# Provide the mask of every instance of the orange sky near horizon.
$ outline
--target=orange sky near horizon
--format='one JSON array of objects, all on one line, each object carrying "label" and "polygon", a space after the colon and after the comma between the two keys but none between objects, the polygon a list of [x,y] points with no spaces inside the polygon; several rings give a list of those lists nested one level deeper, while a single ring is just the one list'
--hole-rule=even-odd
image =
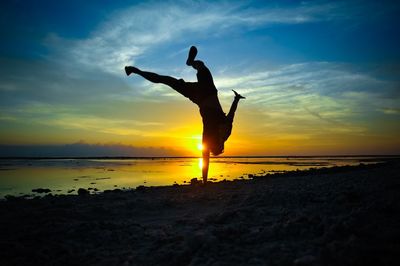
[{"label": "orange sky near horizon", "polygon": [[[196,106],[182,97],[177,97],[169,102],[163,102],[146,105],[134,102],[125,109],[126,113],[120,112],[119,117],[112,120],[106,117],[99,119],[84,117],[74,120],[66,116],[61,115],[62,119],[35,121],[29,121],[30,131],[12,129],[7,137],[7,130],[0,133],[2,139],[8,139],[8,143],[25,145],[34,144],[56,144],[75,143],[79,140],[89,144],[119,144],[137,147],[161,147],[172,150],[176,156],[201,156],[198,147],[201,143],[202,125],[201,118]],[[357,124],[349,126],[331,123],[317,119],[306,111],[281,114],[275,110],[267,117],[259,112],[260,110],[251,106],[251,97],[240,102],[234,122],[232,134],[225,144],[225,152],[221,155],[226,156],[255,155],[342,155],[361,154],[395,154],[400,144],[397,134],[383,131],[375,134],[369,134]],[[223,105],[226,111],[229,106],[229,99]],[[151,122],[138,123],[136,118]],[[123,120],[130,116],[132,120]],[[399,127],[394,123],[392,127]],[[288,115],[286,119],[281,118]]]}]

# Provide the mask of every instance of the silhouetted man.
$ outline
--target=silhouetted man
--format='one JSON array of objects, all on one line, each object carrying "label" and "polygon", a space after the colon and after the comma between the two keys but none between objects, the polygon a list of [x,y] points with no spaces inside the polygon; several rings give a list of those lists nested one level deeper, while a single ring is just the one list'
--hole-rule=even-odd
[{"label": "silhouetted man", "polygon": [[197,53],[196,47],[192,46],[189,51],[188,57],[186,63],[187,65],[192,67],[197,70],[197,82],[187,82],[182,79],[178,79],[168,76],[159,75],[155,73],[143,71],[133,66],[126,66],[125,71],[127,75],[134,73],[139,75],[151,82],[156,83],[162,83],[169,86],[199,106],[201,116],[203,123],[203,134],[202,138],[203,150],[202,154],[203,160],[203,164],[202,175],[204,184],[206,184],[208,175],[209,161],[210,152],[215,156],[224,152],[224,142],[227,140],[231,133],[234,116],[239,100],[246,98],[234,91],[235,96],[228,115],[224,114],[218,98],[218,92],[214,84],[212,76],[209,70],[201,60],[195,60]]}]

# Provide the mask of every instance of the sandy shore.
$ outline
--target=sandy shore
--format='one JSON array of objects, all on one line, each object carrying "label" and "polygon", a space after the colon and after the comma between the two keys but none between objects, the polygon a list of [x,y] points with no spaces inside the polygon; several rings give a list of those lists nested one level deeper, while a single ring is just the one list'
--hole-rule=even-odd
[{"label": "sandy shore", "polygon": [[213,183],[204,187],[195,185],[143,188],[131,191],[115,191],[97,195],[75,196],[51,196],[30,200],[16,199],[0,202],[0,265],[400,265],[400,162],[393,161],[379,166],[346,167],[261,177],[251,180]]}]

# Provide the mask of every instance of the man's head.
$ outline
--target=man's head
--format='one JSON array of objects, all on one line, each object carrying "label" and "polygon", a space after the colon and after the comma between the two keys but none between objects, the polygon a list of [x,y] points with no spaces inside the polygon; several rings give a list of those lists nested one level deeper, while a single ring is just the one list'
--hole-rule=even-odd
[{"label": "man's head", "polygon": [[224,141],[219,141],[221,142],[215,143],[212,145],[210,150],[213,156],[217,156],[223,153],[224,151]]}]

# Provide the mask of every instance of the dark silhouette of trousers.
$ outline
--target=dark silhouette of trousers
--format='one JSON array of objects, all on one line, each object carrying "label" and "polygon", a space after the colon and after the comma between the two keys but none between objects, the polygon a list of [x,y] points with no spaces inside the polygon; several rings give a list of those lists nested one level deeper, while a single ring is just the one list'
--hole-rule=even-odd
[{"label": "dark silhouette of trousers", "polygon": [[[201,99],[202,97],[198,95],[193,96],[192,93],[194,92],[184,91],[190,89],[190,85],[194,85],[197,83],[191,82],[186,82],[181,79],[177,79],[173,77],[169,76],[161,75],[151,72],[139,70],[135,72],[149,81],[155,83],[161,83],[167,85],[178,92],[182,94],[186,97],[191,96],[190,99],[194,102],[200,106],[201,102],[198,101],[199,97]],[[193,63],[192,67],[197,70],[197,75],[198,84],[201,89],[196,93],[200,93],[204,94],[209,93],[206,88],[215,88],[212,76],[209,70],[202,61],[196,59]],[[234,116],[236,111],[239,100],[239,98],[235,98],[231,105],[228,115],[226,115],[227,120],[229,123],[233,123]],[[188,84],[189,86],[184,86]]]},{"label": "dark silhouette of trousers", "polygon": [[186,82],[182,79],[177,79],[173,77],[156,74],[156,73],[138,70],[134,72],[140,75],[146,79],[154,83],[160,83],[165,84],[172,88],[192,101],[201,107],[202,101],[209,95],[217,91],[214,84],[212,76],[209,70],[202,61],[195,60],[191,66],[197,70],[197,82]]}]

